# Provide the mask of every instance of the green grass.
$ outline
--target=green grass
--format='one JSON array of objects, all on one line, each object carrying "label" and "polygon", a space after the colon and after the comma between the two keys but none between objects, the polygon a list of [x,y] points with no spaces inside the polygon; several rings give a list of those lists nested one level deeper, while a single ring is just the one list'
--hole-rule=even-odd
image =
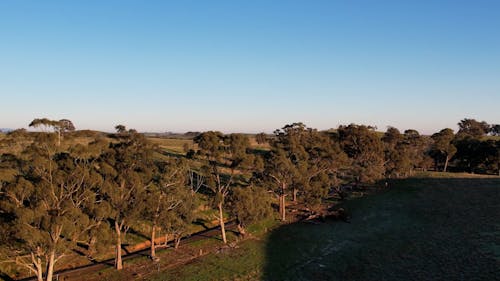
[{"label": "green grass", "polygon": [[187,144],[191,148],[193,148],[194,144],[192,140],[188,139],[167,138],[149,137],[148,140],[150,141],[154,144],[156,144],[161,148],[171,153],[180,154],[184,154],[184,145]]},{"label": "green grass", "polygon": [[272,231],[261,240],[252,240],[242,243],[238,249],[211,255],[187,265],[158,274],[152,280],[433,280],[498,280],[500,275],[500,179],[465,175],[451,175],[455,178],[441,178],[441,174],[421,175],[421,177],[393,182],[390,190],[344,203],[344,207],[351,212],[352,219],[350,224],[334,221],[319,225],[300,223],[282,226]]}]

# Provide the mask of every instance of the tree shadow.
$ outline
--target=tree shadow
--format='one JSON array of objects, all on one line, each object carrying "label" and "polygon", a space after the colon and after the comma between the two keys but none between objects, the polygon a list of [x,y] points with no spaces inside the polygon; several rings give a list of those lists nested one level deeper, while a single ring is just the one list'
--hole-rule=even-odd
[{"label": "tree shadow", "polygon": [[492,214],[500,214],[500,178],[421,178],[390,180],[389,185],[381,191],[367,196],[346,201],[341,204],[351,215],[350,223],[326,219],[325,223],[294,223],[278,227],[269,234],[265,243],[265,257],[262,280],[446,280],[497,280],[500,273],[498,248],[500,244],[498,240],[498,217]]},{"label": "tree shadow", "polygon": [[17,279],[14,279],[7,274],[3,272],[0,271],[0,279],[6,281],[14,281]]},{"label": "tree shadow", "polygon": [[208,222],[208,221],[204,219],[199,218],[197,219],[192,223],[195,225],[197,225],[201,226],[206,230],[210,229],[211,228],[206,225]]}]

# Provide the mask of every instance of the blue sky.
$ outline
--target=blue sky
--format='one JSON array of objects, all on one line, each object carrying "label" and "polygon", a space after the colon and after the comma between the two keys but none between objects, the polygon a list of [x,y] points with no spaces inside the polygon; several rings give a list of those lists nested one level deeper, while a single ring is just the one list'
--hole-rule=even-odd
[{"label": "blue sky", "polygon": [[375,125],[383,131],[389,124],[401,129],[413,128],[427,134],[445,127],[456,128],[456,122],[466,117],[500,124],[500,1],[319,1],[238,1],[96,1],[6,1],[0,1],[0,127],[14,128],[25,127],[33,118],[72,119],[78,129],[95,129],[109,131],[118,123],[143,131],[221,130],[227,132],[269,132],[288,123],[301,121],[312,127],[325,129],[351,123]]}]

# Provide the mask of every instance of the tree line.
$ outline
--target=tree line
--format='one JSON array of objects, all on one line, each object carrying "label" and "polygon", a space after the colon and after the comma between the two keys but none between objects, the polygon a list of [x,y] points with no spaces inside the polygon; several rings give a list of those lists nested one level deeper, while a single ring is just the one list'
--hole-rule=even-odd
[{"label": "tree line", "polygon": [[123,269],[122,255],[123,237],[129,230],[147,226],[151,243],[151,257],[156,258],[156,236],[163,234],[177,246],[193,221],[200,202],[200,197],[207,198],[217,216],[223,242],[227,243],[225,224],[229,219],[235,220],[241,235],[246,235],[245,227],[254,222],[273,215],[274,203],[280,220],[286,221],[288,201],[300,202],[312,209],[317,208],[325,198],[335,195],[343,199],[346,195],[345,185],[359,187],[389,178],[409,177],[419,170],[446,170],[499,174],[500,140],[492,136],[499,136],[499,126],[470,119],[461,120],[456,135],[449,127],[431,136],[423,136],[413,129],[402,132],[390,126],[385,133],[377,132],[375,127],[354,124],[339,126],[336,130],[320,131],[300,123],[289,124],[269,135],[261,134],[256,136],[257,143],[267,145],[268,149],[252,148],[248,135],[228,134],[212,131],[195,134],[193,140],[196,146],[185,148],[186,155],[166,155],[162,149],[154,145],[143,135],[122,125],[116,126],[116,133],[106,136],[95,134],[88,142],[77,141],[78,133],[70,120],[35,119],[29,126],[45,128],[42,132],[29,133],[24,130],[12,131],[1,140],[0,175],[0,248],[2,259],[27,268],[40,280],[53,280],[55,264],[76,249],[91,259],[98,253],[106,252],[114,245],[116,270]]}]

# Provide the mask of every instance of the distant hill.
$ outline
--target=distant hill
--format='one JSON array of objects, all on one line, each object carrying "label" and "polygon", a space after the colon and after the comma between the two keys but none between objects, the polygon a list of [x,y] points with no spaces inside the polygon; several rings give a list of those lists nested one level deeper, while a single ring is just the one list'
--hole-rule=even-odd
[{"label": "distant hill", "polygon": [[3,133],[7,133],[13,131],[13,129],[7,128],[0,128],[0,132]]}]

